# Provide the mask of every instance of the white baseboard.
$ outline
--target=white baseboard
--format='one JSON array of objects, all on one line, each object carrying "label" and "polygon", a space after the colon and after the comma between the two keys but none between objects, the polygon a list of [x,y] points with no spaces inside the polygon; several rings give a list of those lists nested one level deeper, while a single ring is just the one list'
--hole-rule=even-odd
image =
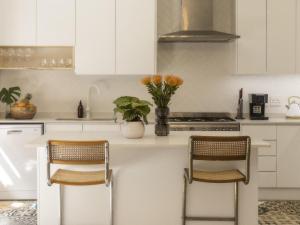
[{"label": "white baseboard", "polygon": [[259,200],[300,200],[300,188],[259,188],[258,194]]},{"label": "white baseboard", "polygon": [[36,190],[24,191],[17,191],[13,190],[15,191],[0,191],[0,200],[26,200],[31,199],[29,200],[36,199],[37,199],[37,195]]}]

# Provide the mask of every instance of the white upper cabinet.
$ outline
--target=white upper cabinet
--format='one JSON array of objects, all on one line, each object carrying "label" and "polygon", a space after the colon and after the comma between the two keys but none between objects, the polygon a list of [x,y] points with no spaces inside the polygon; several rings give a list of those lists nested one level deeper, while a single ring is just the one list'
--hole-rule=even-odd
[{"label": "white upper cabinet", "polygon": [[37,44],[47,46],[73,46],[75,43],[75,0],[37,0]]},{"label": "white upper cabinet", "polygon": [[296,38],[297,38],[296,41],[296,71],[299,75],[300,71],[300,0],[297,0],[297,10],[296,15],[297,13],[297,18],[296,25],[297,23]]},{"label": "white upper cabinet", "polygon": [[76,33],[75,56],[75,71],[77,74],[90,75],[96,75],[105,74],[103,75],[115,74],[115,6],[115,0],[76,0]]},{"label": "white upper cabinet", "polygon": [[156,0],[76,0],[76,33],[75,56],[75,73],[85,75],[109,75],[116,74],[135,75],[154,74],[156,69]]},{"label": "white upper cabinet", "polygon": [[0,45],[35,45],[36,41],[36,0],[0,0]]},{"label": "white upper cabinet", "polygon": [[237,74],[262,74],[266,73],[271,74],[293,74],[300,71],[300,0],[237,0],[237,32],[241,37],[237,43]]},{"label": "white upper cabinet", "polygon": [[267,69],[268,73],[295,73],[296,63],[296,0],[268,0],[267,3]]},{"label": "white upper cabinet", "polygon": [[266,73],[266,19],[266,0],[237,0],[237,20],[236,24],[237,28],[237,34],[242,37],[237,41],[237,74],[249,74]]},{"label": "white upper cabinet", "polygon": [[116,74],[154,74],[156,70],[156,0],[116,0]]}]

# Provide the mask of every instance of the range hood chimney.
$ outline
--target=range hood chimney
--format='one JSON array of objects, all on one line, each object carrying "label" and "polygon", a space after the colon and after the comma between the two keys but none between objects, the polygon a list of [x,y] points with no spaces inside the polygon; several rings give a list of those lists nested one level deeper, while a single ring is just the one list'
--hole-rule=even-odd
[{"label": "range hood chimney", "polygon": [[181,0],[181,30],[171,33],[165,34],[160,36],[158,41],[161,42],[226,42],[234,40],[241,37],[235,34],[235,0]]}]

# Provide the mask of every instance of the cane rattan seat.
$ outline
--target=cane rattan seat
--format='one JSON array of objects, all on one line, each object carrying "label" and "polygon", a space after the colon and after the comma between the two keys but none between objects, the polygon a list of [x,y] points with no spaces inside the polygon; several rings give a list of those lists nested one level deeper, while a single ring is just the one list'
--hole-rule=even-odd
[{"label": "cane rattan seat", "polygon": [[[58,169],[51,178],[51,183],[61,184],[66,185],[91,185],[104,184],[105,182],[105,171],[74,171],[70,170]],[[112,172],[110,169],[110,173]]]},{"label": "cane rattan seat", "polygon": [[[81,186],[86,185],[100,185],[105,184],[109,188],[110,196],[110,225],[113,225],[113,173],[111,169],[109,169],[109,144],[107,140],[91,141],[75,141],[55,140],[51,140],[48,142],[47,173],[48,186],[55,184],[59,186],[59,200],[60,198],[59,213],[60,225],[64,225],[63,214],[63,187],[67,185]],[[99,165],[104,163],[104,169],[88,171],[86,169],[82,171],[65,169],[73,165],[78,165],[82,166],[87,165]],[[52,175],[51,166],[52,164],[65,164],[65,168],[60,168],[56,165],[56,170]]]},{"label": "cane rattan seat", "polygon": [[[251,141],[250,137],[246,136],[191,136],[189,142],[189,168],[184,168],[184,195],[182,220],[182,224],[185,225],[187,221],[232,221],[236,225],[238,225],[238,210],[239,182],[243,182],[247,185],[249,183],[250,175],[250,161]],[[230,217],[216,216],[205,217],[201,216],[187,216],[187,210],[186,206],[187,202],[187,185],[193,183],[193,181],[215,183],[234,183],[234,216]],[[220,171],[220,169],[212,171],[207,171],[198,169],[194,169],[194,161],[243,161],[245,166],[245,174],[244,174],[235,168]]]},{"label": "cane rattan seat", "polygon": [[243,174],[238,170],[234,170],[216,171],[202,171],[194,170],[193,173],[193,180],[197,181],[215,183],[229,183],[234,182],[245,181],[245,175]]}]

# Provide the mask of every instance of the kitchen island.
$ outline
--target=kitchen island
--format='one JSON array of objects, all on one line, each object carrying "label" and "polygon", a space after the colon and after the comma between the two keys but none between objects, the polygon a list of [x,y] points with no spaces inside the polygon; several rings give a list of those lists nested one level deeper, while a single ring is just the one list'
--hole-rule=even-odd
[{"label": "kitchen island", "polygon": [[[193,135],[239,135],[239,132],[173,132],[167,137],[157,137],[152,134],[148,134],[142,139],[133,140],[123,138],[119,132],[52,132],[40,137],[29,145],[37,147],[38,161],[38,225],[59,225],[59,189],[57,185],[47,186],[46,166],[47,158],[47,141],[52,139],[67,140],[94,140],[105,139],[110,142],[110,165],[114,172],[114,225],[181,225],[181,219],[183,188],[183,168],[188,167],[188,136]],[[63,207],[64,217],[64,224],[85,225],[108,224],[109,212],[109,198],[108,191],[104,185],[99,186],[65,186],[64,191]],[[194,182],[189,188],[188,215],[201,215],[210,216],[214,215],[233,216],[233,184],[213,184]],[[258,224],[257,171],[257,148],[270,146],[269,144],[258,140],[252,140],[251,167],[251,175],[249,185],[240,184],[240,212],[239,217],[240,225]],[[243,168],[243,162],[199,162],[196,168],[221,170],[231,168]],[[63,168],[78,170],[97,170],[100,166],[72,166],[68,165]],[[228,224],[228,222],[212,222],[209,224]],[[196,224],[205,224],[208,222],[200,222]],[[52,166],[54,171],[56,166]]]}]

